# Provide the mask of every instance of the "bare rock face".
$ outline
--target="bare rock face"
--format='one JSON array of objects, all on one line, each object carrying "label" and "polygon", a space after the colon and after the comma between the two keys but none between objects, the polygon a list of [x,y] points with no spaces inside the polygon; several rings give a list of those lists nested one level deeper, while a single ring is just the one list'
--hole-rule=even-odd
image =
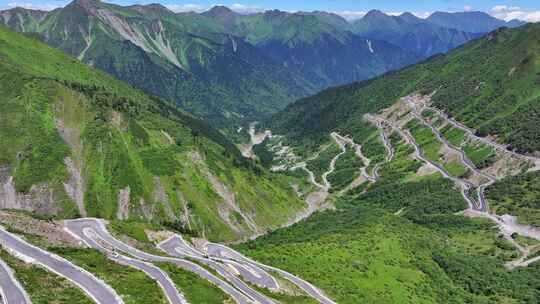
[{"label": "bare rock face", "polygon": [[84,197],[85,187],[84,180],[82,176],[81,171],[69,156],[64,161],[68,170],[70,174],[70,178],[68,182],[64,184],[64,188],[69,197],[75,202],[78,208],[79,213],[82,217],[86,217],[87,215],[84,204]]},{"label": "bare rock face", "polygon": [[125,188],[120,190],[118,196],[118,205],[117,218],[121,220],[127,219],[129,216],[130,194],[130,187],[128,186]]},{"label": "bare rock face", "polygon": [[53,215],[59,212],[56,202],[54,191],[47,184],[33,185],[28,193],[21,193],[16,191],[14,182],[10,167],[5,166],[0,168],[0,209],[8,209],[23,210],[40,214],[49,215]]},{"label": "bare rock face", "polygon": [[155,189],[153,195],[153,200],[154,204],[162,203],[165,209],[166,215],[170,221],[175,221],[178,219],[175,215],[170,202],[169,198],[161,181],[159,177],[154,177]]}]

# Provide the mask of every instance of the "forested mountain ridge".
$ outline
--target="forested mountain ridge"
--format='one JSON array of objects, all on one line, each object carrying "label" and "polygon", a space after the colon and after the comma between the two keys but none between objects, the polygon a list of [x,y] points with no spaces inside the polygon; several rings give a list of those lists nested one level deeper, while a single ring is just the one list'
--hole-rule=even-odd
[{"label": "forested mountain ridge", "polygon": [[179,229],[218,240],[230,240],[248,237],[285,224],[305,208],[305,203],[297,197],[291,186],[291,178],[272,174],[243,159],[237,149],[219,132],[162,100],[139,91],[36,40],[11,31],[2,26],[0,30],[0,142],[4,147],[0,157],[0,208],[26,210],[38,215],[59,218],[70,218],[85,216],[113,219],[153,221],[173,225]]},{"label": "forested mountain ridge", "polygon": [[[234,137],[238,127],[269,116],[293,101],[329,87],[366,79],[403,67],[440,52],[445,52],[481,35],[441,26],[409,14],[390,16],[377,11],[370,12],[363,18],[351,24],[336,14],[321,12],[302,12],[292,13],[275,10],[246,15],[237,13],[225,7],[217,6],[204,13],[175,13],[160,4],[123,6],[109,4],[96,0],[77,0],[64,7],[48,12],[35,11],[18,8],[0,12],[0,21],[16,31],[37,33],[50,45],[62,50],[84,62],[109,73],[145,91],[169,100],[198,117],[206,119],[214,126]],[[501,26],[506,23],[500,21],[482,27]]]},{"label": "forested mountain ridge", "polygon": [[379,39],[368,39],[353,34],[345,28],[338,17],[329,14],[313,13],[290,13],[274,10],[250,15],[229,14],[225,20],[215,18],[232,34],[242,37],[278,63],[302,75],[319,89],[351,82],[357,80],[371,78],[382,73],[416,62],[421,58],[412,52],[404,51],[398,46]]},{"label": "forested mountain ridge", "polygon": [[175,102],[183,109],[210,121],[212,125],[222,129],[264,116],[281,108],[296,98],[314,92],[313,86],[299,76],[277,65],[254,47],[240,39],[216,30],[219,26],[203,17],[179,16],[163,7],[123,7],[94,0],[77,0],[64,7],[51,12],[43,19],[33,19],[36,26],[18,25],[12,28],[39,33],[48,44],[114,76],[150,93]]},{"label": "forested mountain ridge", "polygon": [[439,55],[419,64],[369,80],[323,91],[319,94],[299,101],[291,105],[273,119],[271,125],[277,133],[284,133],[296,140],[319,142],[331,130],[349,130],[361,121],[364,114],[376,112],[391,105],[397,100],[414,92],[433,93],[433,104],[468,126],[477,130],[478,134],[482,136],[492,135],[497,137],[499,141],[510,144],[512,148],[524,153],[532,153],[540,150],[538,119],[538,110],[540,85],[538,81],[540,50],[539,40],[534,37],[540,37],[540,24],[529,24],[516,29],[500,29],[445,55]]}]

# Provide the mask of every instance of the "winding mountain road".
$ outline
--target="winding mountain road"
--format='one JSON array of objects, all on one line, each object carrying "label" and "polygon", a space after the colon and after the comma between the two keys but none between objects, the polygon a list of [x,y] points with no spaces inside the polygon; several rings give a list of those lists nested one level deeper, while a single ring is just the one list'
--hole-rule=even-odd
[{"label": "winding mountain road", "polygon": [[475,210],[484,212],[488,212],[488,205],[486,200],[484,194],[485,189],[497,181],[497,178],[487,173],[485,173],[478,169],[462,149],[457,147],[453,145],[442,135],[440,131],[431,124],[426,121],[415,107],[411,105],[413,116],[415,118],[422,122],[423,125],[428,127],[436,136],[439,141],[449,149],[459,154],[461,163],[463,164],[470,170],[476,174],[488,180],[486,183],[483,183],[478,186],[477,191],[478,197],[476,202],[473,206]]},{"label": "winding mountain road", "polygon": [[326,296],[317,288],[310,283],[290,273],[280,269],[257,262],[226,246],[220,244],[208,243],[206,249],[208,255],[215,258],[234,260],[240,262],[254,265],[270,271],[276,272],[297,286],[317,301],[324,304],[336,304],[335,302]]},{"label": "winding mountain road", "polygon": [[189,257],[208,266],[213,269],[228,281],[235,287],[247,294],[257,303],[265,304],[266,303],[271,304],[269,303],[275,304],[276,302],[251,288],[234,274],[231,268],[235,270],[248,281],[260,286],[266,287],[266,285],[275,290],[279,288],[276,281],[266,273],[253,274],[250,269],[247,269],[243,266],[233,262],[227,262],[223,264],[221,259],[217,259],[217,261],[208,257],[201,257],[198,255],[185,255],[190,250],[186,248],[186,244],[180,236],[176,235],[158,244],[158,248],[164,251],[169,255],[177,257]]},{"label": "winding mountain road", "polygon": [[208,256],[199,251],[186,242],[180,235],[173,235],[173,236],[157,245],[159,246],[157,247],[172,256],[187,257],[206,263],[215,260],[220,262],[234,269],[246,280],[259,286],[267,288],[271,290],[279,290],[279,285],[275,278],[262,269],[252,265],[241,264],[233,260],[216,258],[212,259]]},{"label": "winding mountain road", "polygon": [[0,260],[0,291],[2,302],[4,304],[31,304],[31,301],[27,293],[16,279],[13,271],[4,261]]},{"label": "winding mountain road", "polygon": [[364,178],[371,182],[376,182],[378,178],[376,175],[372,176],[367,173],[367,169],[371,163],[371,160],[364,155],[363,156],[362,150],[362,146],[359,144],[355,143],[353,139],[349,137],[343,136],[340,135],[334,132],[335,133],[332,133],[335,139],[339,139],[339,141],[348,143],[352,146],[354,147],[355,153],[357,157],[361,159],[364,166],[360,168],[361,174]]},{"label": "winding mountain road", "polygon": [[[106,243],[106,241],[102,240],[92,228],[84,228],[81,234],[77,233],[76,236],[85,243],[88,247],[96,249],[106,254],[108,258],[119,264],[131,267],[142,271],[159,284],[163,291],[167,299],[170,304],[187,304],[187,302],[182,294],[177,289],[175,285],[166,273],[159,268],[149,263],[138,260],[116,253],[113,248],[108,248],[110,245]],[[76,232],[70,231],[74,234]]]},{"label": "winding mountain road", "polygon": [[451,150],[459,154],[461,162],[468,168],[475,173],[483,177],[489,181],[496,181],[496,177],[493,176],[487,173],[485,173],[478,169],[462,149],[457,147],[452,144],[442,135],[440,131],[431,124],[426,121],[419,113],[413,110],[413,116],[419,120],[432,131],[432,133],[436,135],[437,139],[444,145]]},{"label": "winding mountain road", "polygon": [[116,250],[121,251],[143,261],[154,262],[166,262],[174,264],[183,269],[194,273],[218,286],[222,290],[240,304],[250,304],[257,303],[252,294],[250,289],[244,291],[249,294],[246,295],[211,273],[199,265],[189,261],[181,259],[154,255],[142,251],[132,247],[114,238],[108,231],[103,221],[98,219],[92,219],[88,218],[65,221],[65,225],[67,230],[76,236],[84,235],[84,228],[91,228],[102,240],[106,242]]},{"label": "winding mountain road", "polygon": [[[234,286],[252,298],[256,303],[267,304],[275,304],[276,302],[256,291],[252,289],[245,283],[241,280],[233,273],[231,273],[231,269],[226,269],[230,266],[219,263],[209,258],[207,258],[198,254],[194,255],[188,254],[188,252],[194,253],[196,251],[189,248],[183,239],[180,236],[176,235],[158,244],[158,248],[164,251],[169,255],[177,257],[189,257],[208,266],[214,270],[228,281]],[[251,274],[241,273],[245,269],[240,270],[241,267],[235,268],[244,278],[258,285],[265,285],[269,283],[263,278],[264,274],[259,278]],[[270,282],[269,285],[274,289],[279,288],[276,281],[275,285]],[[250,272],[247,269],[246,272]]]},{"label": "winding mountain road", "polygon": [[113,289],[90,273],[85,270],[58,256],[43,250],[30,244],[18,237],[8,232],[2,227],[0,227],[0,243],[7,251],[28,262],[40,265],[73,283],[79,287],[95,302],[99,304],[123,304],[123,301]]},{"label": "winding mountain road", "polygon": [[[485,197],[485,189],[497,181],[497,178],[487,174],[483,175],[488,181],[476,187],[477,195],[477,203],[471,198],[469,191],[475,187],[470,182],[450,175],[443,167],[436,163],[431,161],[424,156],[422,151],[408,130],[404,130],[392,122],[380,117],[369,115],[370,119],[379,121],[390,126],[400,134],[405,140],[409,144],[413,145],[415,152],[415,157],[422,161],[431,165],[446,178],[453,180],[457,184],[461,186],[463,198],[468,202],[469,206],[468,214],[472,216],[477,216],[487,218],[496,223],[504,237],[514,245],[522,255],[520,259],[506,264],[510,268],[526,266],[539,260],[535,257],[526,261],[528,255],[527,250],[515,242],[512,235],[516,233],[522,236],[540,240],[540,229],[526,225],[518,224],[516,218],[508,215],[500,216],[489,212],[488,203]],[[438,131],[426,121],[424,124],[428,126],[437,136],[438,140],[445,144],[450,148],[455,148],[462,156],[462,161],[466,162],[467,158],[465,154],[461,149],[451,146]],[[471,170],[478,170],[471,162]],[[415,118],[419,119],[419,117],[413,114]]]},{"label": "winding mountain road", "polygon": [[337,161],[340,157],[346,153],[346,146],[341,140],[341,136],[334,132],[330,134],[332,135],[331,136],[336,143],[337,143],[341,150],[341,152],[336,155],[331,161],[329,166],[329,170],[323,173],[322,177],[324,185],[324,190],[329,191],[331,187],[331,186],[330,182],[328,180],[328,176],[334,172]]},{"label": "winding mountain road", "polygon": [[535,162],[536,164],[540,163],[540,158],[521,154],[508,149],[508,147],[502,144],[496,142],[486,137],[481,137],[476,135],[476,131],[455,120],[451,118],[444,112],[434,107],[424,106],[424,110],[425,109],[431,110],[435,112],[449,123],[455,127],[461,130],[466,132],[470,137],[494,148],[497,150],[504,152],[509,153],[518,158],[524,159]]},{"label": "winding mountain road", "polygon": [[474,186],[473,184],[465,180],[462,180],[451,175],[444,167],[439,164],[428,159],[424,154],[422,150],[412,135],[408,130],[403,130],[393,122],[384,119],[380,117],[369,115],[368,117],[383,124],[389,125],[393,129],[398,132],[403,139],[409,144],[413,146],[415,150],[415,154],[416,158],[423,162],[428,164],[434,168],[446,178],[451,180],[455,183],[460,186],[461,190],[461,194],[468,204],[471,209],[476,210],[477,204],[474,200],[469,197],[469,192]]}]

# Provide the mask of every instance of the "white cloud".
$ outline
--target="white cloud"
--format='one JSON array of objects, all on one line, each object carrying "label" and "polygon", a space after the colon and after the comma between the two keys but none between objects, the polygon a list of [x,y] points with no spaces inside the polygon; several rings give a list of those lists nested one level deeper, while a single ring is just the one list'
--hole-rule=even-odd
[{"label": "white cloud", "polygon": [[362,11],[350,11],[346,10],[346,11],[333,12],[338,15],[339,15],[349,21],[351,21],[359,19],[366,15],[366,12]]},{"label": "white cloud", "polygon": [[207,8],[201,5],[195,4],[169,4],[164,6],[168,7],[167,8],[175,12],[201,12],[206,10]]},{"label": "white cloud", "polygon": [[465,5],[463,9],[465,12],[469,12],[473,10],[472,6],[468,5]]},{"label": "white cloud", "polygon": [[244,5],[239,3],[233,3],[229,8],[234,11],[243,14],[247,14],[256,13],[264,11],[265,10],[257,6]]},{"label": "white cloud", "polygon": [[7,4],[8,9],[9,8],[22,7],[24,8],[38,10],[42,10],[49,11],[63,6],[61,5],[60,5],[52,3],[41,3],[21,2],[11,2]]},{"label": "white cloud", "polygon": [[[164,6],[175,12],[195,12],[200,13],[208,10],[214,6],[221,6],[224,4],[215,4],[208,6],[192,3],[188,4],[169,4]],[[242,3],[235,3],[226,7],[238,13],[245,14],[257,13],[265,10],[261,8],[262,7],[241,4]]]},{"label": "white cloud", "polygon": [[[353,21],[361,18],[367,14],[365,11],[338,11],[333,13],[341,16],[347,20],[349,21]],[[420,18],[424,19],[430,16],[432,12],[412,12],[412,14]],[[402,12],[383,12],[386,14],[392,16],[398,16],[404,13]]]},{"label": "white cloud", "polygon": [[514,6],[500,5],[496,5],[490,10],[490,14],[495,17],[504,20],[509,21],[513,19],[517,19],[529,22],[540,22],[540,10],[534,11],[526,10],[519,8],[521,7]]},{"label": "white cloud", "polygon": [[433,12],[412,12],[414,13],[411,13],[417,17],[424,19],[428,18],[432,13]]}]

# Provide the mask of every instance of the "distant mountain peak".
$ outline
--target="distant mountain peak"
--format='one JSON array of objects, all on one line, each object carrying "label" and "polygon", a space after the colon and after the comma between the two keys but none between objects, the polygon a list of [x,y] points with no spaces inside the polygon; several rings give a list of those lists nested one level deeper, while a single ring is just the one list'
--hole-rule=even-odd
[{"label": "distant mountain peak", "polygon": [[379,10],[373,9],[375,10],[371,10],[363,17],[366,18],[376,18],[385,17],[389,17],[388,15],[383,12]]},{"label": "distant mountain peak", "polygon": [[87,11],[91,12],[95,12],[99,7],[101,5],[101,1],[99,0],[75,0],[65,7],[67,8],[78,7],[82,8]]},{"label": "distant mountain peak", "polygon": [[14,13],[34,12],[46,13],[46,11],[45,11],[34,9],[23,8],[23,7],[18,6],[7,10],[0,10],[0,12],[4,11],[8,12],[7,11]]},{"label": "distant mountain peak", "polygon": [[217,17],[222,16],[234,15],[236,14],[234,11],[227,7],[226,6],[216,5],[206,12],[204,13],[207,15],[209,15]]},{"label": "distant mountain peak", "polygon": [[271,10],[268,10],[264,12],[264,17],[267,18],[273,18],[285,16],[289,15],[289,13],[275,9]]},{"label": "distant mountain peak", "polygon": [[84,7],[89,7],[98,5],[102,2],[99,0],[75,0],[70,4],[73,5],[78,5]]},{"label": "distant mountain peak", "polygon": [[[467,12],[455,12],[457,13],[441,12],[439,11],[434,13],[426,19],[426,21],[439,26],[447,28],[454,29],[471,33],[487,33],[500,27],[511,26],[514,24],[508,24],[506,21],[496,18],[484,12],[479,11]],[[521,24],[515,24],[513,25],[518,26]]]},{"label": "distant mountain peak", "polygon": [[409,12],[406,12],[400,15],[399,16],[400,19],[408,23],[415,24],[421,23],[425,21],[424,19],[420,18],[413,14]]}]

